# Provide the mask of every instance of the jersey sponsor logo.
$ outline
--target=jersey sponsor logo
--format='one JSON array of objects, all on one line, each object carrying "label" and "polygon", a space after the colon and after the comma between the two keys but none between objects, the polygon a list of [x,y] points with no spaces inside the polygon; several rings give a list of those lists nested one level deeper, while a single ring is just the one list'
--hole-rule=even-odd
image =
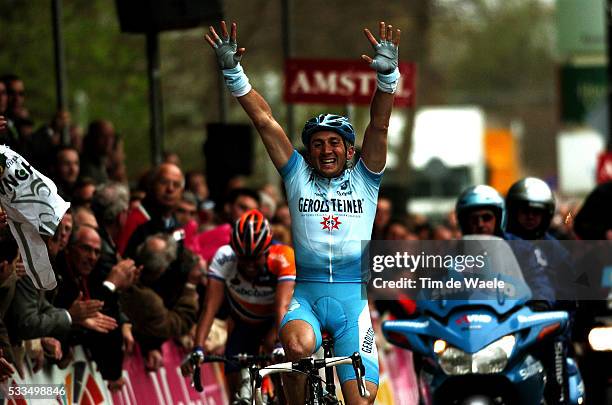
[{"label": "jersey sponsor logo", "polygon": [[323,221],[319,224],[323,225],[322,230],[327,230],[331,231],[335,229],[339,229],[339,226],[342,222],[339,221],[337,216],[333,216],[331,215],[329,216],[323,216]]},{"label": "jersey sponsor logo", "polygon": [[298,211],[302,213],[317,212],[353,213],[359,214],[363,214],[363,199],[354,200],[356,199],[339,199],[333,198],[328,200],[322,199],[315,199],[305,198],[301,197],[298,202]]},{"label": "jersey sponsor logo", "polygon": [[221,267],[230,262],[236,261],[236,256],[234,255],[222,255],[224,256],[217,257],[215,261],[217,266],[220,267]]},{"label": "jersey sponsor logo", "polygon": [[237,286],[236,287],[232,286],[231,289],[237,294],[244,297],[265,298],[274,295],[274,291],[269,289],[263,290],[253,289]]},{"label": "jersey sponsor logo", "polygon": [[260,272],[254,279],[250,280],[245,279],[240,273],[240,269],[235,273],[233,278],[230,280],[229,284],[237,286],[238,285],[243,284],[252,286],[255,290],[257,287],[266,288],[264,287],[273,288],[277,285],[277,277],[274,275],[268,272],[266,268],[263,269],[260,269]]},{"label": "jersey sponsor logo", "polygon": [[372,353],[372,351],[374,340],[374,332],[371,326],[366,333],[363,343],[361,348],[362,352],[370,354]]},{"label": "jersey sponsor logo", "polygon": [[340,184],[340,189],[336,191],[336,194],[340,196],[345,196],[350,195],[352,194],[352,190],[349,189],[349,180],[346,180]]}]

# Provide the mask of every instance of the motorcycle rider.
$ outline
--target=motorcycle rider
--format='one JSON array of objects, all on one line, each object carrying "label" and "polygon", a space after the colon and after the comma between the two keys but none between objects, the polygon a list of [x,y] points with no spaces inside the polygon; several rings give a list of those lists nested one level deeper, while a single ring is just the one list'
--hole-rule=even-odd
[{"label": "motorcycle rider", "polygon": [[457,201],[455,211],[460,228],[463,235],[477,234],[497,236],[505,240],[512,241],[511,246],[523,273],[525,280],[532,290],[532,299],[537,302],[544,303],[551,303],[554,299],[554,288],[543,266],[539,263],[533,247],[530,243],[523,241],[517,236],[504,231],[506,220],[505,202],[499,193],[492,187],[485,185],[477,185],[468,188],[462,192]]},{"label": "motorcycle rider", "polygon": [[[562,244],[548,232],[555,210],[555,199],[551,189],[543,180],[533,177],[527,177],[516,182],[511,186],[506,196],[506,203],[508,218],[507,230],[522,239],[532,241],[538,261],[543,265],[554,284],[556,298],[553,309],[568,311],[572,323],[576,308],[572,287],[573,281],[576,280],[575,268],[572,257]],[[568,349],[571,345],[571,327],[564,334],[555,338],[553,358],[547,359],[547,363],[557,365],[554,377],[547,385],[546,396],[550,402],[559,403],[566,401],[568,389],[568,377],[566,367],[564,367]]]}]

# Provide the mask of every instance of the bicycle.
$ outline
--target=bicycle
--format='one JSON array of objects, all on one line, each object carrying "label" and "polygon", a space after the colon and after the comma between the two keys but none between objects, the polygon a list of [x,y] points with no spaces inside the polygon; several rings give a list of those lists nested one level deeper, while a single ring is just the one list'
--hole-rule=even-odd
[{"label": "bicycle", "polygon": [[[367,399],[370,395],[365,384],[365,369],[360,354],[356,352],[349,356],[334,357],[331,348],[333,344],[331,339],[324,338],[323,343],[324,356],[321,360],[311,357],[302,359],[296,362],[287,362],[274,364],[258,369],[254,367],[251,371],[251,378],[253,382],[252,392],[254,393],[251,404],[260,405],[264,404],[262,393],[262,385],[265,378],[272,375],[287,372],[298,372],[307,376],[305,405],[342,405],[336,396],[336,388],[333,376],[333,367],[344,364],[351,364],[354,370],[360,395]],[[325,381],[320,377],[319,371],[325,367]]]},{"label": "bicycle", "polygon": [[[253,370],[257,370],[260,365],[269,363],[279,357],[275,355],[260,355],[238,354],[230,356],[205,355],[201,363],[192,355],[189,360],[193,369],[192,385],[198,393],[203,391],[200,366],[204,363],[220,362],[225,363],[235,363],[240,365],[240,384],[231,405],[251,405],[253,396],[252,391],[253,386],[252,381]],[[267,385],[265,398],[261,403],[267,405],[278,405],[282,394],[276,395],[272,387],[277,386],[278,382],[274,382]]]}]

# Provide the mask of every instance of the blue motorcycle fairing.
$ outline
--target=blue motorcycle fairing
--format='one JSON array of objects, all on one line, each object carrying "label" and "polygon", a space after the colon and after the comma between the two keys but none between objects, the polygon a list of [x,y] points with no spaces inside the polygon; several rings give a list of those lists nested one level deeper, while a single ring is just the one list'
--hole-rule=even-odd
[{"label": "blue motorcycle fairing", "polygon": [[[469,307],[486,307],[494,311],[499,315],[503,315],[511,311],[515,308],[523,305],[530,299],[530,295],[525,295],[516,299],[503,299],[499,300],[489,299],[469,299]],[[460,300],[455,299],[451,300],[421,300],[417,301],[417,307],[420,312],[424,313],[429,312],[440,318],[444,318],[446,317],[457,308],[466,306],[466,300]]]},{"label": "blue motorcycle fairing", "polygon": [[465,307],[463,312],[458,305],[455,312],[448,318],[448,323],[443,323],[434,317],[428,316],[421,316],[412,320],[396,320],[383,322],[382,328],[384,336],[393,343],[399,344],[397,337],[392,334],[400,334],[407,342],[410,349],[428,356],[434,356],[432,340],[443,339],[449,344],[468,353],[475,353],[501,338],[507,335],[514,334],[517,339],[514,352],[522,351],[522,348],[531,346],[545,327],[559,323],[559,332],[564,329],[568,320],[568,314],[562,311],[534,312],[525,307],[500,322],[496,313],[485,307],[477,307],[467,306],[463,303]]}]

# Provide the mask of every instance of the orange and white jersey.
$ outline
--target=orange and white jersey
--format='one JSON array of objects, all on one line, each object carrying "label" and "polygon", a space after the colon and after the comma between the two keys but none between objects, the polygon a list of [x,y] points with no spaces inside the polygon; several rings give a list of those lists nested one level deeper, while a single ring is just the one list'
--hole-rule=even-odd
[{"label": "orange and white jersey", "polygon": [[280,244],[275,244],[270,247],[264,267],[255,280],[248,280],[244,278],[238,269],[238,258],[229,244],[218,249],[213,258],[208,270],[208,277],[224,281],[226,287],[226,292],[233,314],[244,320],[255,322],[270,320],[275,315],[275,297],[277,282],[295,282],[296,272],[294,252],[291,247]]}]

